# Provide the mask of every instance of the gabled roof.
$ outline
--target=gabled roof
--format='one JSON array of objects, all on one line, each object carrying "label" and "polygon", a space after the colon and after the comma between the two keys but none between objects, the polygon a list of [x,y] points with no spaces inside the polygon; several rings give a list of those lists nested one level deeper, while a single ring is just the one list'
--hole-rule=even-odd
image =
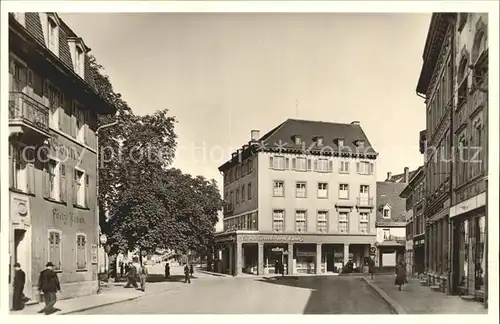
[{"label": "gabled roof", "polygon": [[[399,197],[400,192],[406,187],[406,183],[388,182],[377,182],[377,203],[379,207],[376,212],[376,218],[377,222],[391,223],[404,222],[406,221],[406,200]],[[389,219],[383,217],[383,206],[389,205],[391,209],[391,218]]]},{"label": "gabled roof", "polygon": [[[404,181],[404,173],[400,173],[402,174],[393,175],[387,180],[385,181],[388,182],[400,183]],[[410,179],[414,176],[417,171],[418,170],[413,170],[415,171],[410,171],[409,174],[408,179]]]}]

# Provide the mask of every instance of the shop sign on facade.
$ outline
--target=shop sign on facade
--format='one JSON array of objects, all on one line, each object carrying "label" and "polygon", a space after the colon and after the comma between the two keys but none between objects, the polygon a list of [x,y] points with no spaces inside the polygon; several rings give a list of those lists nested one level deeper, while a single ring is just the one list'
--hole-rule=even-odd
[{"label": "shop sign on facade", "polygon": [[297,257],[312,257],[316,256],[316,253],[314,252],[301,252],[297,251]]},{"label": "shop sign on facade", "polygon": [[242,236],[242,240],[245,241],[263,241],[278,242],[276,241],[283,242],[303,242],[303,237],[296,236],[278,235],[248,235],[246,236]]}]

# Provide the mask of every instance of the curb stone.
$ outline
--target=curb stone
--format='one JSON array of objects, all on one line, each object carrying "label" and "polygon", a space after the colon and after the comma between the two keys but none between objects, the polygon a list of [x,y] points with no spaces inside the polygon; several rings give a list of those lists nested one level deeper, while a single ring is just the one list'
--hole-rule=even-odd
[{"label": "curb stone", "polygon": [[368,284],[368,286],[382,298],[395,314],[407,314],[407,313],[402,306],[393,299],[386,293],[380,288],[376,285],[370,280],[369,281],[366,277],[362,277],[362,280]]}]

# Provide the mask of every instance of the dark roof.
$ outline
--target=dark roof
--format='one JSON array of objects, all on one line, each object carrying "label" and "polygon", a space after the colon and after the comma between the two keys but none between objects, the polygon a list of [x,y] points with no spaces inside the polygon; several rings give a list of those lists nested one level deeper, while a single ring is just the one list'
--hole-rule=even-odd
[{"label": "dark roof", "polygon": [[407,185],[400,194],[400,198],[401,197],[406,200],[406,196],[409,195],[411,188],[414,188],[416,184],[423,180],[424,178],[423,170],[424,170],[423,166],[421,166],[416,170],[412,172],[414,173],[410,176],[409,181]]},{"label": "dark roof", "polygon": [[[80,79],[82,84],[86,84],[89,89],[102,100],[105,101],[105,97],[100,94],[96,86],[96,80],[93,69],[91,68],[89,56],[85,53],[84,70],[84,78],[82,78],[74,71],[74,67],[71,56],[69,44],[69,39],[78,39],[82,44],[86,52],[90,50],[83,42],[57,14],[58,13],[47,13],[54,16],[60,26],[59,31],[59,56],[52,55],[54,59],[59,61],[75,79]],[[39,12],[25,12],[25,22],[24,26],[21,25],[12,17],[9,24],[13,27],[22,27],[26,33],[32,37],[34,41],[44,48],[48,52],[52,53],[47,47],[45,41]],[[108,103],[110,110],[107,112],[112,112],[116,109]]]},{"label": "dark roof", "polygon": [[[399,183],[403,182],[404,178],[404,173],[400,173],[402,174],[399,174],[391,176],[391,178],[386,180],[386,182],[394,182]],[[413,170],[415,171],[409,171],[409,174],[408,179],[411,179],[416,172],[418,170]]]},{"label": "dark roof", "polygon": [[[305,148],[310,154],[321,153],[326,155],[333,154],[337,155],[340,150],[342,155],[348,152],[359,154],[366,154],[366,158],[376,158],[377,154],[373,148],[368,138],[359,124],[350,124],[307,120],[291,119],[287,120],[271,130],[261,137],[257,142],[251,143],[248,149],[243,150],[242,154],[244,159],[247,151],[253,151],[254,153],[260,151],[275,151],[295,153],[304,153]],[[221,172],[230,165],[235,163],[236,158],[233,158],[218,168]],[[318,137],[323,137],[323,146],[317,146],[315,142]],[[300,136],[301,140],[301,144],[295,144],[294,140],[294,136]],[[364,141],[364,148],[360,148],[356,146],[356,141]],[[344,139],[342,149],[338,148],[338,138]]]},{"label": "dark roof", "polygon": [[[398,196],[405,187],[406,187],[406,183],[388,182],[377,182],[377,202],[376,221],[385,223],[404,222],[406,221],[406,200]],[[387,203],[391,209],[391,219],[383,219],[382,209]]]}]

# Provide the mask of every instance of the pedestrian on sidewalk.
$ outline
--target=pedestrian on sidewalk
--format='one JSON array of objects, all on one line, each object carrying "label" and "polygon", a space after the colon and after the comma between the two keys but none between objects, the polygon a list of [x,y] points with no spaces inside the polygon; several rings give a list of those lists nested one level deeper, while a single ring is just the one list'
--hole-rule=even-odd
[{"label": "pedestrian on sidewalk", "polygon": [[193,264],[190,264],[190,269],[189,270],[191,278],[192,276],[193,278],[194,270]]},{"label": "pedestrian on sidewalk", "polygon": [[170,276],[170,266],[168,262],[165,265],[165,277],[167,280]]},{"label": "pedestrian on sidewalk", "polygon": [[191,283],[190,276],[190,272],[189,268],[187,264],[185,264],[184,271],[185,279],[185,283]]},{"label": "pedestrian on sidewalk", "polygon": [[137,281],[137,268],[131,263],[133,262],[129,262],[128,267],[128,271],[126,274],[127,278],[127,282],[124,288],[130,288],[131,284],[134,288],[138,288]]},{"label": "pedestrian on sidewalk", "polygon": [[122,261],[120,261],[120,279],[122,279],[124,275],[124,265]]},{"label": "pedestrian on sidewalk", "polygon": [[145,264],[143,264],[141,268],[139,276],[140,280],[141,289],[144,293],[145,292],[146,280],[147,280],[148,272],[147,268]]},{"label": "pedestrian on sidewalk", "polygon": [[60,309],[54,308],[54,306],[57,300],[56,293],[61,291],[60,283],[57,274],[53,270],[54,266],[52,262],[48,262],[46,265],[46,269],[41,272],[39,277],[38,290],[43,294],[43,298],[45,303],[45,307],[38,313],[44,313],[47,315],[57,312]]},{"label": "pedestrian on sidewalk", "polygon": [[24,302],[23,300],[24,296],[23,292],[25,283],[25,277],[26,279],[25,273],[21,268],[20,264],[16,262],[14,265],[15,272],[13,284],[13,293],[12,310],[16,311],[17,310],[22,310],[24,307]]},{"label": "pedestrian on sidewalk", "polygon": [[402,290],[402,286],[407,282],[406,275],[406,268],[403,261],[400,261],[397,267],[396,268],[396,274],[395,285],[400,286],[397,288],[401,291]]}]

